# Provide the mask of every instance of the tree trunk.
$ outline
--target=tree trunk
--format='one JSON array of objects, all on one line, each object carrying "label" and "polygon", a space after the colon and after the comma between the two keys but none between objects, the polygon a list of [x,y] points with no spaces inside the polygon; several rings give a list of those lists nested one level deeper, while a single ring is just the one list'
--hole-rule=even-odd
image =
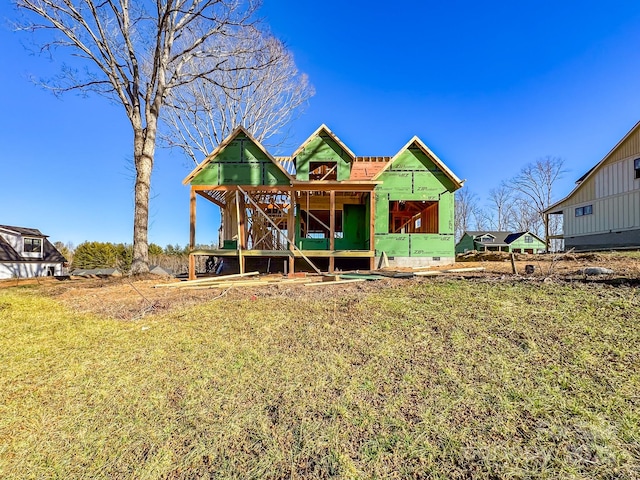
[{"label": "tree trunk", "polygon": [[146,129],[134,129],[134,161],[136,173],[134,195],[133,255],[131,273],[136,274],[147,273],[149,269],[148,242],[149,207],[151,176],[153,165],[155,146],[155,122],[149,122]]}]

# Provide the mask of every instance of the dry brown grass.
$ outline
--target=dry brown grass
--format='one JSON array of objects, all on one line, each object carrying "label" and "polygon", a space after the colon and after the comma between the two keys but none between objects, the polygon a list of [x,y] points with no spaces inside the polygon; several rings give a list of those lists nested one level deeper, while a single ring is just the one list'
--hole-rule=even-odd
[{"label": "dry brown grass", "polygon": [[[162,312],[149,312],[139,321],[114,320],[80,311],[96,310],[103,299],[141,296],[125,282],[88,282],[84,288],[52,286],[45,298],[38,287],[0,290],[0,461],[0,478],[611,478],[631,479],[640,476],[640,332],[637,314],[640,304],[637,288],[579,281],[554,284],[532,281],[501,281],[497,275],[468,282],[446,278],[386,281],[330,286],[323,290],[286,287],[233,290],[215,301],[193,298],[194,306],[173,303],[178,297],[164,297],[170,306]],[[152,290],[145,279],[135,286],[142,294],[167,295],[167,290]],[[134,302],[119,312],[137,312],[142,305]]]}]

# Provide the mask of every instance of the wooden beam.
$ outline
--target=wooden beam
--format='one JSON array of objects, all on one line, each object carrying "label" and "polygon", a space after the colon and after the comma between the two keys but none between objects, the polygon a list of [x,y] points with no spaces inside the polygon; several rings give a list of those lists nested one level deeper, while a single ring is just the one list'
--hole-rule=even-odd
[{"label": "wooden beam", "polygon": [[188,268],[189,272],[188,279],[191,280],[195,280],[196,278],[195,265],[195,255],[193,254],[189,254],[189,266]]},{"label": "wooden beam", "polygon": [[382,182],[371,182],[367,181],[363,182],[352,182],[330,181],[314,180],[316,181],[300,182],[302,181],[293,182],[293,187],[298,191],[322,191],[326,192],[335,191],[339,191],[356,192],[360,191],[364,192],[371,191]]},{"label": "wooden beam", "polygon": [[295,267],[295,263],[294,250],[293,246],[295,243],[295,200],[295,194],[292,190],[290,193],[290,201],[287,224],[287,228],[289,244],[289,249],[291,253],[289,260],[288,270],[289,274],[294,274]]},{"label": "wooden beam", "polygon": [[375,262],[375,210],[376,206],[375,199],[375,192],[371,191],[369,195],[370,195],[370,213],[369,232],[370,242],[369,249],[374,253],[370,260],[370,270],[375,270],[376,265]]},{"label": "wooden beam", "polygon": [[243,185],[245,186],[233,185],[195,185],[191,187],[191,188],[197,191],[229,191],[233,192],[241,188],[245,191],[250,191],[275,192],[280,192],[284,193],[288,192],[292,189],[289,185],[273,186],[266,186],[262,185],[258,186]]},{"label": "wooden beam", "polygon": [[239,203],[240,219],[239,217],[240,224],[240,228],[238,234],[238,243],[244,251],[247,247],[247,232],[246,211],[246,207],[244,197],[244,195],[240,195],[239,198],[240,199]]},{"label": "wooden beam", "polygon": [[247,277],[260,275],[258,271],[241,274],[235,274],[212,277],[203,278],[195,280],[185,281],[181,281],[163,284],[158,284],[153,287],[157,288],[161,287],[178,288],[183,287],[189,285],[220,282],[225,282],[230,279],[242,278]]},{"label": "wooden beam", "polygon": [[240,274],[244,274],[244,260],[242,254],[241,228],[241,218],[240,207],[239,192],[237,189],[235,192],[236,214],[237,233],[236,238],[237,243],[238,257]]},{"label": "wooden beam", "polygon": [[196,244],[196,192],[192,189],[190,193],[190,230],[189,245],[190,249],[194,249]]},{"label": "wooden beam", "polygon": [[[190,191],[190,229],[189,246],[191,252],[194,249],[196,244],[196,192],[192,187]],[[190,280],[196,279],[195,264],[195,257],[190,254],[189,259],[188,276]]]},{"label": "wooden beam", "polygon": [[[330,193],[330,226],[329,230],[330,236],[330,241],[329,243],[331,252],[335,250],[335,191],[332,190]],[[329,272],[333,273],[335,269],[335,257],[332,255],[329,259]]]}]

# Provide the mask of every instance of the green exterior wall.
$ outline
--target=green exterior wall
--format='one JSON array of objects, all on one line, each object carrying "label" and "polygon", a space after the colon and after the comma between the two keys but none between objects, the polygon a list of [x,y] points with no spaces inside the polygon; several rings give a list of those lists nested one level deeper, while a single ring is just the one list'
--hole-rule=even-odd
[{"label": "green exterior wall", "polygon": [[[378,179],[383,182],[375,188],[375,242],[376,256],[384,252],[390,257],[453,257],[455,245],[454,236],[454,193],[455,187],[451,181],[431,160],[421,149],[409,148],[402,153]],[[398,200],[413,201],[438,201],[438,210],[439,232],[434,234],[389,234],[389,202]]]},{"label": "green exterior wall", "polygon": [[297,155],[295,159],[297,180],[305,181],[309,181],[309,166],[310,162],[324,162],[337,163],[337,181],[344,181],[349,180],[351,167],[349,154],[343,149],[330,136],[317,136],[309,142],[301,153]]},{"label": "green exterior wall", "polygon": [[215,159],[204,167],[191,182],[191,185],[249,185],[253,186],[264,185],[270,186],[283,185],[289,185],[290,181],[287,177],[255,143],[241,133],[217,155]]},{"label": "green exterior wall", "polygon": [[[368,229],[369,219],[369,208],[368,204],[344,204],[342,212],[342,238],[336,238],[334,244],[336,250],[369,250],[369,233]],[[296,237],[295,242],[299,249],[306,250],[328,250],[330,247],[330,238],[324,238],[320,239],[312,238],[301,238],[301,216],[302,210],[298,209],[296,213],[296,224],[295,229]]]},{"label": "green exterior wall", "polygon": [[369,237],[367,225],[369,225],[367,211],[368,209],[366,205],[358,204],[345,204],[343,208],[343,238],[335,240],[335,246],[337,250],[368,250],[368,237]]},{"label": "green exterior wall", "polygon": [[523,253],[527,249],[533,249],[535,254],[538,250],[545,250],[546,246],[545,246],[544,242],[539,241],[536,237],[532,237],[533,241],[532,243],[525,243],[525,237],[530,235],[526,234],[520,237],[516,240],[509,244],[509,250],[510,252],[516,249],[520,249]]},{"label": "green exterior wall", "polygon": [[463,236],[455,247],[455,254],[465,253],[463,252],[468,251],[477,250],[473,240],[473,237],[465,233]]}]

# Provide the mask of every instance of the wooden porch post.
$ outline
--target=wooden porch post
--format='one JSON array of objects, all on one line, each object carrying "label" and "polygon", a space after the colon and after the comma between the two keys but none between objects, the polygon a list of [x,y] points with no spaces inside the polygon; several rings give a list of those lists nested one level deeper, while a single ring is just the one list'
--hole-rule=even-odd
[{"label": "wooden porch post", "polygon": [[[196,192],[192,185],[190,192],[190,227],[189,248],[190,252],[195,249],[196,241]],[[189,258],[188,277],[190,281],[196,278],[195,265],[195,256],[190,253]]]},{"label": "wooden porch post", "polygon": [[243,245],[243,236],[244,230],[243,226],[244,220],[244,212],[242,212],[242,216],[241,218],[240,199],[240,194],[237,189],[235,192],[236,213],[237,219],[237,246],[238,254],[239,268],[240,274],[244,274],[244,259],[242,255]]},{"label": "wooden porch post", "polygon": [[370,249],[373,253],[373,255],[370,259],[370,270],[375,270],[376,266],[375,251],[375,198],[375,192],[370,190],[370,235]]},{"label": "wooden porch post", "polygon": [[291,189],[290,194],[290,205],[288,214],[287,225],[287,230],[289,241],[289,245],[288,245],[290,253],[288,271],[292,276],[295,272],[295,257],[294,253],[295,233],[295,211],[296,197],[295,190]]},{"label": "wooden porch post", "polygon": [[329,272],[333,273],[335,269],[335,259],[334,255],[335,247],[335,192],[333,189],[330,193],[330,241],[329,245],[330,249],[329,268]]}]

